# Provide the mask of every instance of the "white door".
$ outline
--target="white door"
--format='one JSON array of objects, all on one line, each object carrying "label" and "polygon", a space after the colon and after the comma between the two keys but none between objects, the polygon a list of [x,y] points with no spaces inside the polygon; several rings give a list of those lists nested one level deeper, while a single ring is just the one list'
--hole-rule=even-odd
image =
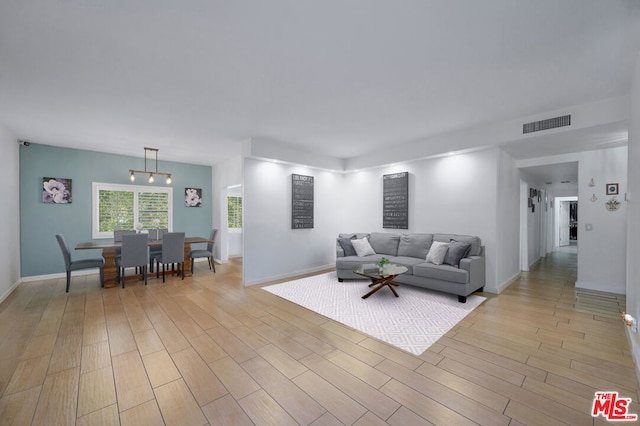
[{"label": "white door", "polygon": [[560,202],[559,217],[559,246],[568,246],[570,243],[570,233],[569,235],[570,227],[570,202],[566,201]]}]

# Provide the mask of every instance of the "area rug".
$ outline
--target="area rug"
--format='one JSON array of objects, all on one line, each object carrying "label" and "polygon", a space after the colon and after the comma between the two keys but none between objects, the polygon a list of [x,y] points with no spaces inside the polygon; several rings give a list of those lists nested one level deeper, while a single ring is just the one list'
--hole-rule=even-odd
[{"label": "area rug", "polygon": [[339,282],[335,271],[302,279],[264,287],[264,290],[381,340],[410,353],[418,355],[425,351],[442,336],[484,301],[485,297],[475,295],[467,296],[467,303],[459,303],[456,296],[405,285],[396,288],[399,294],[398,299],[386,287],[365,300],[361,297],[369,291],[368,281],[358,280]]}]

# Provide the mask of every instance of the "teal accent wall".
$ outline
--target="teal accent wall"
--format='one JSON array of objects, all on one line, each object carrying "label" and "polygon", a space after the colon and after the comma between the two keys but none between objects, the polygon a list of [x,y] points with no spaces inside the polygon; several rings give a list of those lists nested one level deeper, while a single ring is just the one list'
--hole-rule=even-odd
[{"label": "teal accent wall", "polygon": [[[20,149],[20,221],[21,277],[29,277],[64,272],[64,262],[54,234],[64,235],[75,259],[101,256],[100,250],[74,251],[75,244],[92,240],[92,182],[130,184],[128,169],[144,170],[144,158],[124,156],[77,149],[63,148],[33,143]],[[157,170],[172,173],[173,200],[173,231],[185,231],[186,236],[197,236],[208,237],[212,226],[212,167],[165,161],[159,161]],[[72,178],[72,204],[46,204],[42,202],[42,177]],[[203,202],[201,207],[186,207],[184,203],[184,191],[186,187],[202,188]],[[165,178],[159,177],[154,184],[148,184],[141,174],[134,184],[166,188]],[[147,170],[155,169],[155,156],[151,164],[147,159]]]}]

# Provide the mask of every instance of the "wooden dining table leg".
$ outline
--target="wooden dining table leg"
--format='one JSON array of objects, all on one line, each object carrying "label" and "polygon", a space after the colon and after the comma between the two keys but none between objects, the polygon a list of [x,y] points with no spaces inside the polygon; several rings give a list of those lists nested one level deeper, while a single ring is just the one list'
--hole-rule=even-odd
[{"label": "wooden dining table leg", "polygon": [[184,269],[182,272],[184,276],[190,276],[192,275],[191,270],[191,263],[192,261],[189,255],[189,253],[191,250],[191,243],[185,242],[184,247]]},{"label": "wooden dining table leg", "polygon": [[116,248],[104,248],[102,251],[102,255],[105,261],[104,270],[104,287],[108,288],[117,287],[117,270],[115,262],[115,258],[117,253]]}]

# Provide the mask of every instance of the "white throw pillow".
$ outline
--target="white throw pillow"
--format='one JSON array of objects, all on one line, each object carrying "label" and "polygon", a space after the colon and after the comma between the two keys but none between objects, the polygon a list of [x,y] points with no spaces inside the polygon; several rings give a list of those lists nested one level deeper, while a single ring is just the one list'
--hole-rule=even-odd
[{"label": "white throw pillow", "polygon": [[367,238],[359,239],[350,240],[355,250],[358,257],[364,257],[362,256],[372,255],[376,254],[369,242]]},{"label": "white throw pillow", "polygon": [[448,243],[434,241],[431,246],[426,258],[426,262],[434,264],[439,265],[443,264],[445,257],[449,247]]}]

